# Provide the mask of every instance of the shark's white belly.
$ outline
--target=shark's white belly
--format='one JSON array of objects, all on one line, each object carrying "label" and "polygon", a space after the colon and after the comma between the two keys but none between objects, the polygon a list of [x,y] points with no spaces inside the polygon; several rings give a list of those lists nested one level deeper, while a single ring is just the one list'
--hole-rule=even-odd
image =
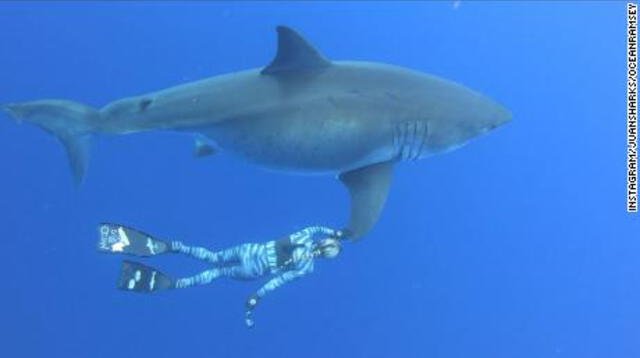
[{"label": "shark's white belly", "polygon": [[386,124],[374,125],[353,120],[346,120],[338,118],[315,118],[308,120],[294,116],[287,118],[266,117],[231,121],[212,126],[206,133],[222,149],[268,169],[311,174],[338,173],[393,159],[395,152],[392,133]]}]

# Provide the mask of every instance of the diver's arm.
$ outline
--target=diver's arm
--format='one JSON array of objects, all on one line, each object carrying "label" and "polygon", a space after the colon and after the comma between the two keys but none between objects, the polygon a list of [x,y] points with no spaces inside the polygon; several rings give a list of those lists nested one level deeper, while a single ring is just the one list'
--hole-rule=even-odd
[{"label": "diver's arm", "polygon": [[245,320],[246,325],[250,328],[253,327],[254,323],[252,316],[254,310],[258,303],[263,297],[286,283],[303,276],[314,270],[311,262],[303,267],[301,270],[293,271],[287,271],[275,277],[262,286],[257,292],[249,297],[246,303]]},{"label": "diver's arm", "polygon": [[268,294],[286,283],[303,276],[306,274],[305,270],[301,270],[299,271],[287,271],[277,276],[270,280],[257,291],[256,294],[259,298],[262,298]]},{"label": "diver's arm", "polygon": [[295,244],[302,243],[302,242],[313,238],[319,235],[324,235],[330,237],[336,238],[338,239],[342,237],[343,233],[339,230],[335,230],[327,227],[321,226],[310,226],[290,235],[291,242]]}]

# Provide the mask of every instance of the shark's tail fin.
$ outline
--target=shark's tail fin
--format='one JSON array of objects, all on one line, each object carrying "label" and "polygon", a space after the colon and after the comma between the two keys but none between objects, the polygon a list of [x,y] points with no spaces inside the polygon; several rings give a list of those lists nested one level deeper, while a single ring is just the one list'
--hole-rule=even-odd
[{"label": "shark's tail fin", "polygon": [[67,152],[73,175],[77,185],[82,182],[87,169],[89,157],[89,145],[92,133],[94,133],[100,120],[100,112],[88,106],[75,102],[63,100],[39,100],[29,102],[1,105],[0,108],[6,111],[19,122],[23,120],[37,125],[56,136],[63,144]]}]

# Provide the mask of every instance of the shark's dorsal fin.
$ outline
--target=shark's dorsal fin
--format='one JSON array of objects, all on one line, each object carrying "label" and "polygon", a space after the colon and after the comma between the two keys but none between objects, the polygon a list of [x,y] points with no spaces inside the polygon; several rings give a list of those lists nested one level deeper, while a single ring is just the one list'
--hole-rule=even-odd
[{"label": "shark's dorsal fin", "polygon": [[278,40],[277,54],[269,66],[265,67],[261,72],[262,74],[273,75],[303,71],[316,70],[328,67],[332,64],[298,33],[290,28],[283,26],[277,26]]}]

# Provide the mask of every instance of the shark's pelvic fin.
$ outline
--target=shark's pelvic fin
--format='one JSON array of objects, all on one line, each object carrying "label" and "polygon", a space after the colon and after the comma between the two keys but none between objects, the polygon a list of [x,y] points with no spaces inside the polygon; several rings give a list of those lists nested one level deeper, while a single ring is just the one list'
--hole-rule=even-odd
[{"label": "shark's pelvic fin", "polygon": [[351,239],[358,239],[369,231],[377,221],[387,198],[393,172],[393,162],[385,162],[372,165],[343,173],[338,177],[348,189],[351,197],[351,212],[350,221],[347,228]]},{"label": "shark's pelvic fin", "polygon": [[207,138],[201,135],[197,135],[194,140],[194,146],[193,155],[198,158],[200,158],[216,154],[217,152],[216,148],[213,146]]},{"label": "shark's pelvic fin", "polygon": [[277,53],[271,64],[263,69],[261,73],[270,75],[283,74],[294,72],[316,70],[331,66],[331,62],[328,60],[298,33],[290,28],[283,26],[277,26],[278,40],[278,44]]},{"label": "shark's pelvic fin", "polygon": [[91,136],[99,122],[100,114],[97,110],[79,103],[63,100],[38,100],[38,101],[1,105],[0,109],[7,111],[13,118],[34,123],[46,131],[54,135],[62,142],[65,147],[76,184],[80,184],[83,180],[87,170],[89,158],[89,147]]}]

